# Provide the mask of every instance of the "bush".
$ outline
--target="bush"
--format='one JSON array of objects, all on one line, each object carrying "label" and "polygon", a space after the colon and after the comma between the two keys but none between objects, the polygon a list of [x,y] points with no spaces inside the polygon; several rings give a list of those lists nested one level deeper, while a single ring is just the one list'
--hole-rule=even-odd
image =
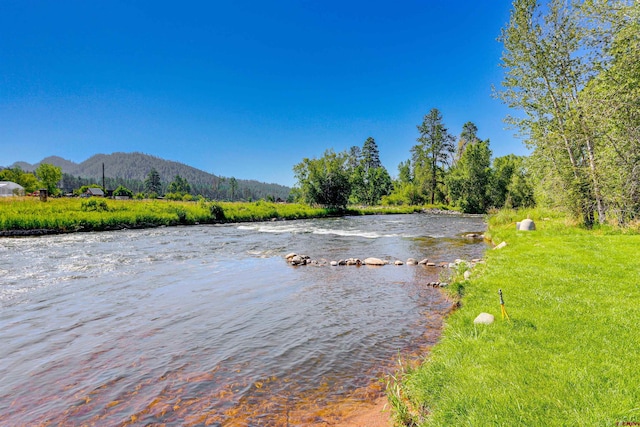
[{"label": "bush", "polygon": [[121,185],[114,191],[113,195],[116,196],[121,196],[133,198],[133,192],[127,188]]},{"label": "bush", "polygon": [[209,205],[209,211],[213,220],[223,220],[225,219],[225,215],[223,207],[219,204],[215,203],[213,203]]},{"label": "bush", "polygon": [[106,200],[102,199],[91,198],[91,199],[81,202],[81,211],[85,211],[108,212],[110,210]]}]

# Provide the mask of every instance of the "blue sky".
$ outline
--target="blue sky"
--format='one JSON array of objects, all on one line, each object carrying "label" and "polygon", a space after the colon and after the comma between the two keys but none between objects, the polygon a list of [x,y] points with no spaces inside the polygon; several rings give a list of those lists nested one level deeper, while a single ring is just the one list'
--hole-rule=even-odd
[{"label": "blue sky", "polygon": [[410,157],[410,149],[416,142],[417,126],[432,107],[439,109],[450,132],[458,136],[465,121],[476,123],[481,139],[489,138],[494,156],[528,153],[524,146],[502,122],[509,109],[491,96],[491,85],[499,86],[503,76],[499,63],[502,47],[496,39],[509,17],[510,1],[329,1],[158,1],[58,1],[0,0],[0,165],[8,166],[19,160],[34,163],[54,154],[79,163],[94,154],[136,151],[178,161],[218,175],[295,185],[292,167],[306,157],[320,157],[328,147],[340,152],[373,136],[379,146],[381,159],[393,177],[397,174],[397,165]]}]

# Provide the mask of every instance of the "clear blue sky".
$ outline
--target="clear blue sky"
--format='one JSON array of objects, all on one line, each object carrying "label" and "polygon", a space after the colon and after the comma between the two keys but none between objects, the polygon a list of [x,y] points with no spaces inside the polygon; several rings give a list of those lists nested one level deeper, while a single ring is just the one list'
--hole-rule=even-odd
[{"label": "clear blue sky", "polygon": [[65,1],[0,0],[0,165],[7,166],[17,161],[37,162],[53,154],[79,163],[97,153],[137,151],[177,161],[223,176],[294,185],[292,166],[305,157],[320,157],[328,147],[341,152],[371,136],[377,141],[383,163],[394,177],[399,163],[409,158],[417,135],[416,127],[431,108],[439,108],[449,132],[458,136],[465,121],[475,122],[480,138],[490,138],[494,156],[528,152],[502,121],[509,110],[491,95],[491,85],[499,86],[503,73],[498,64],[503,46],[495,40],[509,17],[510,1],[445,1],[427,0],[405,1],[292,0],[252,1]]}]

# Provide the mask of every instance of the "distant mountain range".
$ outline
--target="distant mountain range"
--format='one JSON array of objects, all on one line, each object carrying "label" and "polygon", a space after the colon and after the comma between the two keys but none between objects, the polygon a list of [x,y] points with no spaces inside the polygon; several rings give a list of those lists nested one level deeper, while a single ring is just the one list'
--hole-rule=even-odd
[{"label": "distant mountain range", "polygon": [[264,183],[258,181],[237,179],[232,185],[233,178],[220,177],[215,175],[181,163],[138,152],[130,153],[117,152],[110,154],[97,154],[80,163],[76,163],[57,156],[50,156],[35,164],[31,164],[24,162],[15,162],[12,167],[18,166],[25,171],[33,171],[42,163],[50,164],[60,167],[65,175],[62,184],[63,188],[68,191],[74,189],[66,187],[78,187],[86,182],[101,183],[103,172],[103,163],[107,186],[123,185],[134,191],[143,191],[144,187],[143,182],[153,168],[158,172],[161,180],[165,187],[178,175],[189,182],[194,194],[201,194],[206,197],[219,199],[242,200],[256,200],[269,197],[286,200],[290,192],[291,188],[277,184]]}]

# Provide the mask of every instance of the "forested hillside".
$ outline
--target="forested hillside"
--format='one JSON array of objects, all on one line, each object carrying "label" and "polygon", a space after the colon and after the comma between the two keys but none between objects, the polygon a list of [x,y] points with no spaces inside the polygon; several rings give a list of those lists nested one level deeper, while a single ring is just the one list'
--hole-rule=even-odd
[{"label": "forested hillside", "polygon": [[200,194],[208,198],[232,200],[254,200],[271,198],[286,200],[289,195],[290,189],[282,185],[264,183],[253,180],[246,180],[222,177],[206,172],[184,164],[141,153],[123,153],[119,152],[111,154],[97,154],[78,164],[56,156],[47,157],[40,162],[33,165],[23,162],[16,162],[12,167],[19,167],[25,171],[34,171],[39,164],[50,164],[62,168],[63,176],[61,184],[63,191],[69,192],[82,186],[94,183],[102,184],[102,166],[103,163],[106,188],[115,189],[121,184],[136,193],[145,191],[144,182],[151,170],[157,171],[160,177],[163,193],[167,190],[170,183],[178,176],[190,183],[192,194]]}]

